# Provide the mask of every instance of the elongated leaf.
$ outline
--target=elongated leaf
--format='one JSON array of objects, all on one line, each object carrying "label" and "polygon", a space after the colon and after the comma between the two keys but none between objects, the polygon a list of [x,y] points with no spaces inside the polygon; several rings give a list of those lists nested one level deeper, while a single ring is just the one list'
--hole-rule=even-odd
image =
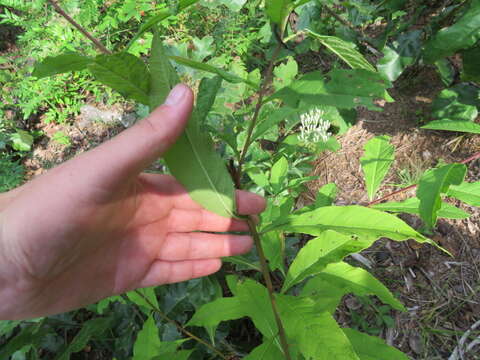
[{"label": "elongated leaf", "polygon": [[[150,18],[142,25],[137,33],[128,44],[125,51],[127,51],[143,34],[151,29],[159,23],[170,16],[175,15],[170,9],[166,9],[159,12],[159,13]],[[178,12],[182,11],[189,6],[199,1],[200,0],[179,0],[178,3]]]},{"label": "elongated leaf", "polygon": [[451,185],[460,185],[463,181],[466,174],[466,166],[462,164],[449,164],[436,169],[429,170],[421,177],[417,191],[417,196],[420,200],[419,210],[420,212],[420,216],[424,222],[428,230],[432,230],[435,225],[438,216],[438,212],[441,207],[441,194],[446,193]]},{"label": "elongated leaf", "polygon": [[354,238],[329,230],[327,230],[318,237],[307,242],[305,246],[301,248],[296,257],[290,266],[284,283],[282,288],[282,292],[286,291],[292,286],[304,280],[309,276],[316,274],[322,271],[329,263],[341,261],[347,255],[358,252],[369,246],[370,243],[361,242]]},{"label": "elongated leaf", "polygon": [[[226,217],[231,217],[234,213],[235,206],[234,199],[234,186],[226,167],[221,158],[214,150],[210,135],[200,128],[200,123],[206,116],[209,111],[218,90],[219,85],[218,81],[203,80],[200,86],[200,92],[198,96],[198,102],[202,105],[194,110],[185,131],[168,151],[164,157],[171,173],[188,191],[192,199],[211,211]],[[158,78],[162,78],[161,83],[158,88],[154,87],[150,97],[150,104],[152,109],[164,102],[167,93],[166,89],[171,88],[180,81],[165,56],[160,38],[156,32],[153,41],[152,55],[150,59],[150,71]],[[159,80],[151,78],[153,82]]]},{"label": "elongated leaf", "polygon": [[225,217],[230,217],[234,216],[235,207],[233,183],[222,158],[213,149],[213,144],[208,134],[200,129],[199,118],[202,115],[194,111],[184,133],[177,141],[167,152],[164,157],[169,168],[173,176],[186,187],[189,192],[190,197],[208,210]]},{"label": "elongated leaf", "polygon": [[397,360],[409,360],[409,357],[395,348],[387,345],[382,339],[362,333],[353,329],[347,328],[342,328],[343,331],[353,346],[360,360],[376,360],[380,359]]},{"label": "elongated leaf", "polygon": [[317,236],[327,230],[333,230],[342,234],[356,236],[362,241],[373,241],[383,237],[387,237],[391,239],[400,241],[410,239],[414,239],[419,242],[423,242],[434,243],[416,231],[394,215],[368,208],[354,205],[355,206],[333,206],[323,207],[298,215],[291,215],[286,217],[267,227],[263,232],[279,229],[286,231],[309,234]]},{"label": "elongated leaf", "polygon": [[395,158],[394,153],[395,149],[394,146],[389,143],[391,137],[385,136],[377,136],[367,142],[364,147],[365,154],[360,160],[361,165],[365,176],[365,181],[368,195],[371,201],[374,198],[378,189],[388,172]]},{"label": "elongated leaf", "polygon": [[223,261],[232,263],[233,264],[237,265],[245,269],[252,270],[261,271],[259,261],[253,262],[243,256],[229,256],[231,257],[226,257],[222,259]]},{"label": "elongated leaf", "polygon": [[447,192],[447,196],[453,197],[462,201],[472,206],[480,207],[480,181],[472,183],[465,182],[459,185],[451,185]]},{"label": "elongated leaf", "polygon": [[135,291],[131,291],[126,294],[130,301],[134,302],[135,304],[139,306],[142,311],[148,316],[151,312],[159,308],[158,301],[153,287],[149,288],[142,288]]},{"label": "elongated leaf", "polygon": [[376,99],[385,97],[385,90],[391,84],[386,80],[380,74],[361,69],[350,70],[336,69],[326,75],[331,81],[325,82],[326,76],[317,71],[306,74],[288,86],[281,89],[272,95],[269,100],[277,98],[282,100],[286,105],[293,108],[297,107],[300,101],[314,105],[326,105],[344,109],[350,109],[360,106],[364,106],[372,110],[379,110],[372,102]]},{"label": "elongated leaf", "polygon": [[243,305],[237,297],[230,297],[226,298],[219,298],[200,307],[187,324],[187,326],[195,326],[212,327],[217,326],[220,322],[237,319],[247,316],[248,313]]},{"label": "elongated leaf", "polygon": [[261,240],[265,255],[268,261],[269,267],[271,271],[275,271],[276,269],[280,269],[284,274],[285,270],[284,266],[285,254],[285,239],[284,235],[282,231],[273,231],[265,234],[261,235]]},{"label": "elongated leaf", "polygon": [[36,64],[32,75],[38,78],[42,78],[54,75],[73,71],[77,71],[86,69],[89,64],[95,60],[81,55],[77,53],[66,53],[53,57],[48,57]]},{"label": "elongated leaf", "polygon": [[100,335],[108,329],[111,324],[111,318],[95,318],[90,320],[89,320],[83,324],[81,329],[78,333],[73,339],[64,349],[60,351],[55,360],[66,360],[70,359],[71,354],[78,352],[83,350],[88,343],[88,342],[92,337]]},{"label": "elongated leaf", "polygon": [[377,296],[380,300],[398,310],[405,311],[404,307],[391,293],[385,286],[367,271],[361,268],[352,266],[344,262],[339,262],[330,264],[321,272],[311,279],[307,281],[302,291],[302,295],[307,295],[315,297],[318,290],[327,283],[342,291],[342,296],[349,293],[353,293],[360,296],[373,295]]},{"label": "elongated leaf", "polygon": [[218,75],[228,82],[233,83],[245,83],[254,88],[258,88],[257,84],[252,82],[247,79],[243,79],[235,75],[223,70],[208,64],[199,62],[189,59],[177,56],[169,56],[169,58],[179,64],[187,66],[195,69],[204,71]]},{"label": "elongated leaf", "polygon": [[428,124],[421,127],[422,129],[439,130],[449,131],[464,132],[469,133],[480,134],[480,124],[478,124],[468,120],[459,120],[443,119],[441,120],[435,120],[428,123]]},{"label": "elongated leaf", "polygon": [[469,8],[461,18],[456,23],[449,27],[441,29],[427,43],[424,50],[424,58],[426,62],[432,63],[438,59],[452,55],[459,50],[468,48],[474,45],[480,38],[480,2],[476,1],[472,1]]},{"label": "elongated leaf", "polygon": [[292,348],[297,349],[303,355],[305,359],[326,359],[359,360],[351,344],[331,314],[325,311],[320,313],[317,309],[315,301],[311,299],[284,295],[277,295],[276,298],[280,314],[288,337],[293,344]]},{"label": "elongated leaf", "polygon": [[373,72],[376,72],[376,69],[364,58],[362,54],[355,49],[355,45],[339,38],[334,36],[330,36],[322,35],[318,34],[313,31],[306,29],[306,32],[311,36],[316,39],[329,50],[336,55],[342,60],[349,66],[353,69],[362,69]]},{"label": "elongated leaf", "polygon": [[[374,205],[371,207],[383,211],[387,211],[395,213],[399,213],[420,214],[419,205],[420,207],[420,200],[415,197],[414,198],[410,198],[402,202],[390,202],[379,204]],[[448,203],[442,202],[438,214],[438,218],[459,219],[463,219],[468,218],[470,214]]]},{"label": "elongated leaf", "polygon": [[149,97],[150,75],[146,66],[141,59],[127,53],[120,53],[111,55],[100,55],[96,57],[94,62],[88,65],[89,69],[97,80],[117,91],[124,96],[132,99],[146,105],[149,105]]},{"label": "elongated leaf", "polygon": [[275,192],[277,192],[281,191],[281,187],[284,179],[287,174],[288,170],[288,162],[285,157],[281,157],[272,167],[270,177],[270,183],[272,186]]},{"label": "elongated leaf", "polygon": [[275,343],[274,339],[269,339],[264,342],[259,346],[254,349],[250,354],[243,358],[243,360],[278,360],[283,358],[284,356],[280,350]]}]

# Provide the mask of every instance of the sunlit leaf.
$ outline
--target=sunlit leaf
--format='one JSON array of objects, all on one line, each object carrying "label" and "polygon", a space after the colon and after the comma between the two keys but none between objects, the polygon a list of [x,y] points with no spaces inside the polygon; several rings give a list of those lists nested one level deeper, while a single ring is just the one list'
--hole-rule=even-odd
[{"label": "sunlit leaf", "polygon": [[422,129],[452,131],[478,134],[480,134],[480,124],[478,124],[468,120],[457,120],[444,119],[440,120],[435,120],[428,123],[428,124],[421,127]]},{"label": "sunlit leaf", "polygon": [[[472,206],[480,207],[480,181],[471,183],[465,182],[459,185],[454,185],[450,186],[447,192],[447,196],[453,197],[466,203]],[[439,216],[441,216],[440,213],[439,211]]]},{"label": "sunlit leaf", "polygon": [[54,75],[73,71],[77,71],[86,69],[88,64],[89,64],[95,60],[81,55],[77,53],[67,53],[52,57],[48,57],[36,64],[32,75],[38,78],[42,78]]}]

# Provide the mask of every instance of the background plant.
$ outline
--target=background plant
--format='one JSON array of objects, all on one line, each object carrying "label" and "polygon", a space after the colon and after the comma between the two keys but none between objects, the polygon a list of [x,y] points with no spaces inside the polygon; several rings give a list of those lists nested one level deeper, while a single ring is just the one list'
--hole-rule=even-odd
[{"label": "background plant", "polygon": [[[115,357],[146,359],[161,357],[193,358],[243,356],[249,359],[289,358],[308,359],[364,359],[373,358],[406,359],[405,355],[385,344],[379,339],[359,331],[374,332],[357,317],[361,325],[354,329],[340,328],[332,315],[345,294],[374,295],[397,311],[405,309],[383,285],[365,270],[342,261],[345,257],[369,247],[380,236],[400,241],[411,239],[436,244],[388,212],[419,214],[424,222],[426,234],[432,230],[438,217],[464,217],[469,215],[441,200],[445,197],[454,197],[478,207],[479,183],[464,183],[466,167],[462,164],[447,164],[428,171],[421,177],[416,197],[400,203],[376,203],[376,195],[394,159],[394,149],[385,135],[368,141],[361,161],[371,207],[353,206],[334,206],[337,188],[332,183],[320,189],[313,204],[302,208],[295,204],[305,182],[313,179],[309,174],[312,160],[325,150],[335,151],[340,146],[333,135],[345,132],[355,119],[355,108],[362,106],[374,109],[376,98],[392,101],[387,91],[391,79],[381,67],[379,72],[360,52],[363,48],[370,52],[380,45],[362,35],[362,26],[372,20],[374,14],[384,14],[389,19],[401,19],[401,7],[358,2],[345,6],[345,14],[338,14],[333,6],[326,12],[349,16],[345,23],[333,16],[334,22],[312,20],[330,4],[286,1],[266,1],[262,19],[256,26],[269,22],[257,46],[265,50],[266,56],[258,62],[242,50],[230,58],[219,54],[230,42],[211,50],[212,42],[209,36],[176,38],[181,44],[170,45],[168,30],[176,20],[169,22],[164,34],[156,25],[171,18],[180,19],[191,10],[176,13],[195,1],[180,1],[177,8],[161,8],[144,22],[137,37],[153,40],[148,62],[135,53],[135,43],[126,41],[119,47],[107,47],[108,54],[62,52],[60,56],[48,58],[36,66],[33,77],[43,77],[70,70],[85,72],[125,96],[152,108],[161,103],[171,87],[178,82],[177,72],[198,89],[196,109],[184,136],[165,158],[169,169],[190,192],[193,198],[209,209],[223,215],[234,215],[233,186],[256,190],[268,198],[268,206],[257,227],[250,221],[257,247],[251,255],[228,258],[227,276],[214,277],[153,289],[146,289],[106,300],[65,320],[61,315],[62,326],[75,336],[68,345],[62,344],[54,332],[55,317],[32,322],[6,322],[2,333],[10,340],[1,354],[34,357],[40,348],[63,357],[84,348],[90,338],[98,347],[107,346],[106,332],[118,338],[113,347]],[[293,55],[313,49],[322,51],[337,60],[330,70],[301,73]],[[249,316],[254,326],[255,342],[247,345],[231,342],[227,337],[235,331],[235,320]],[[133,21],[143,10],[135,8],[121,16]],[[297,26],[286,23],[294,9],[300,14]],[[299,33],[308,36],[298,46],[290,47]],[[176,156],[187,153],[189,164],[178,164]],[[49,349],[44,342],[47,335],[59,343]],[[379,308],[378,317],[388,323],[385,308]],[[219,155],[228,161],[232,181]],[[210,136],[219,143],[214,153]],[[254,7],[248,7],[243,14],[251,15]],[[192,181],[191,169],[196,169],[197,178]],[[333,26],[337,20],[345,29]],[[162,35],[168,46],[164,49]],[[76,332],[79,323],[83,329]]]}]

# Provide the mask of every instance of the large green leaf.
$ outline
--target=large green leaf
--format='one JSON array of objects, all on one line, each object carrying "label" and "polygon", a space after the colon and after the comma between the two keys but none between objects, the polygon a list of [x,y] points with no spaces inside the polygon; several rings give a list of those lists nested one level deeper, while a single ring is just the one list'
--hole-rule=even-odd
[{"label": "large green leaf", "polygon": [[421,127],[422,129],[437,130],[452,131],[469,133],[480,134],[480,124],[478,124],[468,120],[459,120],[444,119],[440,120],[435,120],[428,123],[428,124]]},{"label": "large green leaf", "polygon": [[[451,120],[467,120],[471,121],[475,120],[478,115],[477,104],[473,103],[466,95],[468,95],[464,93],[469,91],[471,89],[457,86],[448,89],[444,89],[434,100],[432,104],[432,118],[436,120],[448,119]],[[475,96],[476,91],[472,89],[471,96]]]},{"label": "large green leaf", "polygon": [[381,359],[396,360],[409,360],[409,357],[400,351],[388,345],[380,338],[368,335],[350,328],[342,328],[343,331],[353,346],[360,360],[377,360]]},{"label": "large green leaf", "polygon": [[244,79],[219,68],[213,66],[205,63],[199,62],[189,59],[177,56],[169,56],[169,58],[179,64],[187,66],[195,69],[200,70],[219,75],[221,77],[225,80],[231,83],[245,83],[252,87],[256,89],[258,85],[248,80],[249,79]]},{"label": "large green leaf", "polygon": [[462,201],[472,206],[480,207],[480,181],[471,183],[465,182],[459,185],[454,185],[450,186],[447,192],[447,196],[453,197]]},{"label": "large green leaf", "polygon": [[311,279],[307,281],[302,291],[302,295],[307,295],[311,297],[321,299],[316,291],[320,290],[328,284],[342,291],[342,296],[349,293],[353,293],[360,296],[373,295],[377,296],[380,300],[398,310],[405,311],[404,307],[391,293],[383,284],[367,271],[361,268],[352,266],[344,262],[340,262],[330,264],[321,272]]},{"label": "large green leaf", "polygon": [[127,53],[121,53],[110,55],[100,55],[95,58],[94,62],[90,63],[88,67],[96,79],[106,85],[117,91],[127,98],[130,98],[146,105],[149,105],[149,97],[150,75],[146,66],[141,59]]},{"label": "large green leaf", "polygon": [[[135,35],[132,39],[128,44],[125,51],[127,51],[144,33],[148,31],[154,27],[159,23],[165,19],[176,14],[169,9],[164,9],[155,15],[150,18],[143,24]],[[182,11],[189,6],[199,1],[200,0],[180,0],[176,3],[178,4],[177,8],[178,12]]]},{"label": "large green leaf", "polygon": [[332,359],[353,360],[359,360],[351,344],[331,314],[325,311],[319,312],[316,307],[316,303],[313,299],[291,296],[281,295],[277,295],[276,298],[281,319],[282,319],[292,349],[298,349],[305,359],[310,360],[328,360]]},{"label": "large green leaf", "polygon": [[283,182],[288,171],[288,162],[286,158],[282,156],[278,161],[274,163],[271,169],[270,176],[270,183],[272,187],[276,193],[280,192],[282,189]]},{"label": "large green leaf", "polygon": [[480,38],[480,2],[476,1],[472,1],[469,8],[457,22],[451,26],[440,30],[429,40],[425,46],[424,53],[424,58],[426,62],[432,63],[438,59],[452,55],[459,50],[468,48],[474,45]]},{"label": "large green leaf", "polygon": [[130,301],[134,302],[135,304],[139,306],[142,311],[147,315],[159,308],[158,300],[157,299],[154,288],[150,287],[151,288],[144,288],[138,289],[134,291],[129,292],[126,294]]},{"label": "large green leaf", "polygon": [[284,268],[285,246],[285,239],[283,231],[272,231],[261,235],[261,240],[263,249],[269,265],[270,270],[274,271],[279,268],[282,272],[285,272]]},{"label": "large green leaf", "polygon": [[[410,198],[402,202],[389,202],[374,205],[371,207],[382,211],[387,211],[395,213],[399,213],[420,214],[419,205],[420,207],[420,200],[415,197],[414,198]],[[470,214],[448,203],[442,202],[439,210],[437,214],[439,218],[459,219],[463,219],[468,218]]]},{"label": "large green leaf", "polygon": [[[214,150],[212,141],[208,133],[203,130],[200,123],[207,113],[200,113],[196,108],[193,113],[184,133],[164,156],[167,164],[173,176],[189,190],[190,197],[208,210],[225,217],[230,217],[234,215],[235,209],[234,186],[223,160]],[[208,103],[208,100],[200,100],[204,97],[215,97],[218,88],[215,82],[204,79],[199,88],[204,91],[198,94],[199,102]],[[213,85],[209,87],[204,84]]]},{"label": "large green leaf", "polygon": [[385,136],[377,136],[367,142],[364,147],[365,154],[360,160],[361,165],[365,176],[365,180],[368,196],[372,201],[378,189],[388,172],[395,158],[394,154],[395,148],[389,142],[391,137]]},{"label": "large green leaf", "polygon": [[427,230],[430,231],[435,226],[438,215],[438,212],[441,207],[441,194],[446,193],[451,185],[459,185],[463,182],[467,169],[465,165],[461,164],[449,164],[436,169],[432,169],[424,173],[424,174],[420,180],[417,190],[417,196],[420,200],[419,210],[420,212],[420,216],[424,222]]},{"label": "large green leaf", "polygon": [[329,230],[327,230],[318,237],[308,241],[306,245],[301,248],[296,257],[290,266],[284,283],[282,288],[282,292],[286,291],[292,286],[304,280],[309,276],[319,273],[329,264],[333,262],[338,262],[348,255],[354,253],[358,252],[370,246],[372,242],[359,241],[358,239]]},{"label": "large green leaf", "polygon": [[309,234],[317,236],[327,230],[332,230],[346,235],[358,237],[360,241],[373,241],[379,238],[384,237],[400,241],[410,239],[414,239],[419,242],[432,242],[409,226],[404,222],[395,216],[387,213],[361,206],[354,205],[352,206],[333,206],[323,207],[297,215],[291,215],[279,220],[265,229],[264,232],[279,229],[292,232]]},{"label": "large green leaf", "polygon": [[55,360],[66,360],[70,359],[71,354],[82,351],[88,343],[91,338],[95,336],[99,336],[105,332],[111,325],[112,319],[108,318],[94,318],[83,323],[81,329],[68,345],[67,345],[61,350],[55,358]]},{"label": "large green leaf", "polygon": [[95,60],[81,55],[77,53],[66,53],[53,57],[48,57],[36,64],[32,75],[38,78],[42,78],[54,75],[68,72],[73,71],[77,71],[86,69],[88,64],[89,64]]},{"label": "large green leaf", "polygon": [[480,45],[476,46],[463,52],[462,53],[462,60],[463,64],[462,75],[462,80],[467,81],[474,81],[480,84],[480,67],[478,61],[480,57]]},{"label": "large green leaf", "polygon": [[405,68],[415,62],[421,50],[421,38],[424,33],[420,30],[414,30],[403,34],[399,35],[398,39],[389,46],[384,46],[383,53],[384,57],[379,60],[377,67],[378,71],[391,81],[395,81],[403,72]]},{"label": "large green leaf", "polygon": [[[231,217],[235,212],[234,189],[232,180],[222,159],[214,150],[210,135],[201,128],[201,123],[210,110],[220,85],[218,79],[203,79],[200,85],[197,102],[200,106],[194,109],[190,120],[184,132],[177,141],[167,152],[164,157],[171,173],[188,191],[193,200],[197,202],[207,209],[225,217]],[[169,89],[178,83],[179,79],[165,55],[158,33],[155,33],[149,65],[151,73],[155,75],[151,82],[160,81],[158,85],[151,85],[150,104],[152,109],[164,102]]]},{"label": "large green leaf", "polygon": [[313,31],[306,29],[307,33],[311,36],[316,39],[329,50],[335,54],[349,66],[353,69],[363,69],[369,71],[376,72],[376,69],[364,58],[362,54],[357,51],[354,44],[346,41],[340,38],[334,36],[330,36],[322,35],[318,34]]},{"label": "large green leaf", "polygon": [[[300,101],[314,105],[327,105],[345,109],[350,109],[359,106],[364,106],[372,110],[380,109],[373,104],[373,100],[385,97],[385,90],[391,84],[386,80],[380,74],[361,69],[348,70],[340,69],[335,69],[325,76],[321,72],[317,71],[306,74],[288,86],[281,89],[271,96],[269,100],[277,98],[280,99],[288,106],[293,108],[297,107]],[[326,77],[331,80],[326,82]]]},{"label": "large green leaf", "polygon": [[265,5],[266,11],[271,23],[278,25],[280,30],[281,35],[283,35],[289,15],[293,10],[295,6],[293,0],[265,0]]}]

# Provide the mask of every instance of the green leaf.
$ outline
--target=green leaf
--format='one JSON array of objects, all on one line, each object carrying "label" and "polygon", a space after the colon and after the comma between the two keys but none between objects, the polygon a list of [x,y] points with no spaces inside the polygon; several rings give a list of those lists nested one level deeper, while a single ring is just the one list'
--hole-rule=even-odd
[{"label": "green leaf", "polygon": [[435,120],[428,123],[428,124],[421,127],[422,129],[437,130],[452,131],[469,133],[480,134],[480,124],[478,124],[468,120],[457,120],[444,119],[440,120]]},{"label": "green leaf", "polygon": [[369,208],[354,205],[352,206],[333,206],[323,207],[297,215],[291,215],[279,220],[275,223],[267,227],[263,232],[279,229],[292,232],[308,234],[318,236],[324,231],[329,230],[333,230],[342,234],[349,235],[358,236],[361,241],[374,241],[381,237],[385,237],[399,241],[413,239],[421,243],[426,242],[434,244],[432,241],[423,236],[397,217],[393,215]]},{"label": "green leaf", "polygon": [[238,265],[246,269],[252,270],[261,271],[259,262],[258,261],[254,262],[251,261],[244,256],[234,256],[226,257],[222,259],[225,262],[229,262],[233,264]]},{"label": "green leaf", "polygon": [[110,55],[100,55],[95,58],[94,62],[90,63],[88,67],[96,79],[106,85],[117,91],[127,98],[130,98],[146,105],[149,105],[149,93],[150,75],[146,66],[141,59],[127,53],[121,53]]},{"label": "green leaf", "polygon": [[[189,192],[190,197],[208,210],[225,217],[234,217],[235,207],[234,186],[223,160],[214,150],[211,138],[200,126],[200,121],[204,119],[209,109],[201,108],[202,114],[197,107],[193,113],[184,133],[164,156],[166,162],[172,174]],[[199,93],[198,98],[207,97],[215,97],[218,88],[216,84],[208,81],[202,80],[204,84],[199,86],[203,93]],[[200,100],[204,103],[209,103],[205,100]],[[208,88],[205,84],[213,85]]]},{"label": "green leaf", "polygon": [[17,334],[7,343],[2,343],[2,347],[0,349],[0,359],[9,359],[14,353],[22,348],[27,345],[35,345],[40,343],[44,338],[47,334],[47,330],[40,327],[38,323],[24,328]]},{"label": "green leaf", "polygon": [[111,323],[111,318],[94,318],[83,323],[80,330],[70,343],[63,349],[59,353],[55,358],[55,360],[66,360],[70,359],[71,354],[82,351],[88,343],[92,337],[100,336],[110,327]]},{"label": "green leaf", "polygon": [[284,326],[292,349],[296,349],[308,360],[325,359],[359,360],[352,346],[343,332],[331,314],[325,311],[319,312],[316,307],[316,303],[313,299],[282,295],[277,295],[276,298],[281,319],[283,320]]},{"label": "green leaf", "polygon": [[[158,12],[159,13],[150,18],[143,24],[135,35],[126,47],[126,51],[146,32],[153,28],[155,26],[162,21],[171,16],[175,15],[177,14],[169,9],[165,9]],[[199,1],[197,0],[178,0],[178,13],[191,5]]]},{"label": "green leaf", "polygon": [[265,0],[265,4],[266,12],[269,18],[271,23],[278,25],[280,30],[280,35],[282,36],[285,29],[288,18],[290,14],[293,10],[295,6],[293,0]]},{"label": "green leaf", "polygon": [[243,358],[243,360],[278,360],[284,357],[282,352],[275,343],[274,339],[268,339],[260,345],[255,348],[250,354]]},{"label": "green leaf", "polygon": [[476,1],[472,1],[469,8],[457,22],[451,26],[440,30],[426,43],[424,51],[424,58],[426,62],[431,63],[437,60],[454,54],[459,50],[468,48],[474,45],[480,38],[480,2]]},{"label": "green leaf", "polygon": [[288,162],[286,158],[282,156],[272,167],[271,170],[270,178],[270,182],[273,188],[276,192],[280,192],[283,181],[288,171]]},{"label": "green leaf", "polygon": [[134,291],[129,292],[126,294],[130,301],[131,301],[140,307],[140,308],[147,316],[153,311],[159,308],[158,301],[155,292],[155,288],[152,287],[148,288],[144,288],[138,289]]},{"label": "green leaf", "polygon": [[292,83],[298,73],[298,66],[297,62],[292,58],[294,57],[289,57],[287,62],[283,64],[283,63],[275,67],[274,72],[275,77],[273,81],[274,88],[277,90]]},{"label": "green leaf", "polygon": [[349,66],[353,69],[362,69],[373,72],[376,72],[376,69],[364,58],[362,54],[357,51],[354,44],[346,41],[334,36],[330,36],[322,35],[316,33],[306,28],[306,32],[311,36],[316,39],[330,51],[336,55],[342,60]]},{"label": "green leaf", "polygon": [[449,87],[453,82],[455,80],[456,72],[454,67],[453,66],[450,62],[450,61],[445,58],[444,58],[436,61],[435,60],[435,65],[442,81],[445,85],[445,86]]},{"label": "green leaf", "polygon": [[279,268],[282,272],[285,272],[284,266],[285,248],[285,239],[284,235],[282,231],[273,231],[261,235],[261,240],[264,252],[268,262],[270,270],[274,271]]},{"label": "green leaf", "polygon": [[464,182],[459,185],[454,185],[450,186],[447,192],[447,196],[453,197],[466,203],[472,206],[480,207],[480,181],[472,183]]},{"label": "green leaf", "polygon": [[248,313],[243,305],[237,297],[230,297],[226,298],[219,298],[200,307],[194,314],[186,326],[194,326],[213,327],[218,326],[219,322],[237,319],[247,316]]},{"label": "green leaf", "polygon": [[[361,268],[352,266],[344,262],[339,262],[330,264],[321,272],[311,279],[307,281],[302,291],[302,295],[307,295],[313,297],[318,296],[317,291],[321,290],[326,283],[340,290],[342,296],[349,293],[353,293],[358,296],[375,295],[384,303],[389,305],[398,310],[405,311],[404,307],[391,293],[383,284],[367,271]],[[317,299],[321,302],[321,297]]]},{"label": "green leaf", "polygon": [[282,292],[286,292],[289,288],[305,279],[309,276],[319,273],[329,264],[333,262],[338,262],[350,254],[358,252],[370,246],[372,242],[363,242],[350,236],[344,235],[334,231],[327,230],[318,237],[307,242],[305,246],[301,248],[296,257],[290,266],[284,283],[282,288]]},{"label": "green leaf", "polygon": [[365,176],[365,181],[368,195],[371,201],[374,198],[378,189],[388,172],[395,158],[394,153],[395,149],[394,146],[389,143],[391,137],[387,136],[377,136],[367,142],[364,147],[365,154],[360,160],[361,165]]},{"label": "green leaf", "polygon": [[176,62],[176,63],[196,69],[219,75],[221,77],[228,82],[233,83],[244,83],[256,89],[258,85],[248,80],[249,79],[244,79],[240,77],[218,68],[208,64],[199,62],[189,59],[177,56],[169,56],[169,58]]},{"label": "green leaf", "polygon": [[24,130],[18,129],[17,131],[10,136],[10,141],[11,139],[13,149],[17,150],[18,151],[30,151],[33,144],[34,139],[32,135],[28,132]]},{"label": "green leaf", "polygon": [[447,192],[450,185],[459,185],[463,182],[467,169],[464,164],[449,164],[436,169],[432,169],[424,173],[419,182],[416,194],[420,201],[419,209],[420,213],[420,216],[424,222],[428,231],[433,229],[436,223],[438,212],[441,207],[441,194]]},{"label": "green leaf", "polygon": [[42,78],[58,74],[74,71],[78,71],[86,69],[89,64],[95,60],[81,55],[77,53],[66,53],[61,55],[53,57],[48,57],[36,64],[32,75],[38,78]]},{"label": "green leaf", "polygon": [[397,360],[409,360],[409,357],[395,348],[387,345],[381,338],[368,335],[350,328],[342,328],[343,331],[353,346],[360,360],[376,360],[380,359]]},{"label": "green leaf", "polygon": [[[387,211],[395,213],[406,213],[419,215],[420,213],[419,206],[421,201],[415,197],[414,198],[410,198],[402,202],[390,202],[379,204],[373,205],[372,208],[383,211]],[[468,218],[470,214],[448,203],[442,202],[439,210],[437,214],[439,218],[460,219]]]},{"label": "green leaf", "polygon": [[[444,89],[434,100],[432,104],[432,118],[440,120],[444,119],[455,120],[467,120],[471,121],[475,120],[478,115],[478,112],[476,104],[471,103],[467,97],[463,94],[464,88],[457,87],[453,87],[448,89]],[[474,91],[472,91],[472,95],[475,96]]]},{"label": "green leaf", "polygon": [[478,64],[478,60],[480,57],[480,45],[479,45],[467,50],[462,53],[462,57],[463,67],[461,76],[463,81],[474,81],[480,84],[480,68]]},{"label": "green leaf", "polygon": [[149,60],[149,69],[151,74],[149,100],[149,105],[152,111],[157,107],[163,104],[171,89],[180,82],[180,80],[173,67],[165,54],[165,50],[162,43],[158,29],[155,26],[153,31],[154,35],[152,42],[152,48]]},{"label": "green leaf", "polygon": [[330,183],[323,186],[318,190],[315,201],[315,207],[318,207],[329,206],[333,204],[336,198],[337,194],[337,187],[335,183]]},{"label": "green leaf", "polygon": [[336,69],[326,75],[331,81],[325,82],[326,77],[321,72],[317,71],[306,74],[288,86],[283,88],[272,95],[269,100],[279,98],[288,106],[293,108],[297,107],[300,101],[314,105],[327,105],[339,108],[348,109],[354,108],[358,106],[364,106],[372,110],[379,110],[373,103],[374,99],[384,98],[386,88],[390,86],[389,82],[383,78],[380,74],[361,69],[352,70]]},{"label": "green leaf", "polygon": [[424,33],[420,30],[414,30],[398,36],[398,39],[389,46],[384,46],[383,53],[384,57],[379,60],[377,67],[378,71],[391,81],[395,81],[402,74],[406,67],[414,63],[418,57],[421,50],[421,38]]}]

